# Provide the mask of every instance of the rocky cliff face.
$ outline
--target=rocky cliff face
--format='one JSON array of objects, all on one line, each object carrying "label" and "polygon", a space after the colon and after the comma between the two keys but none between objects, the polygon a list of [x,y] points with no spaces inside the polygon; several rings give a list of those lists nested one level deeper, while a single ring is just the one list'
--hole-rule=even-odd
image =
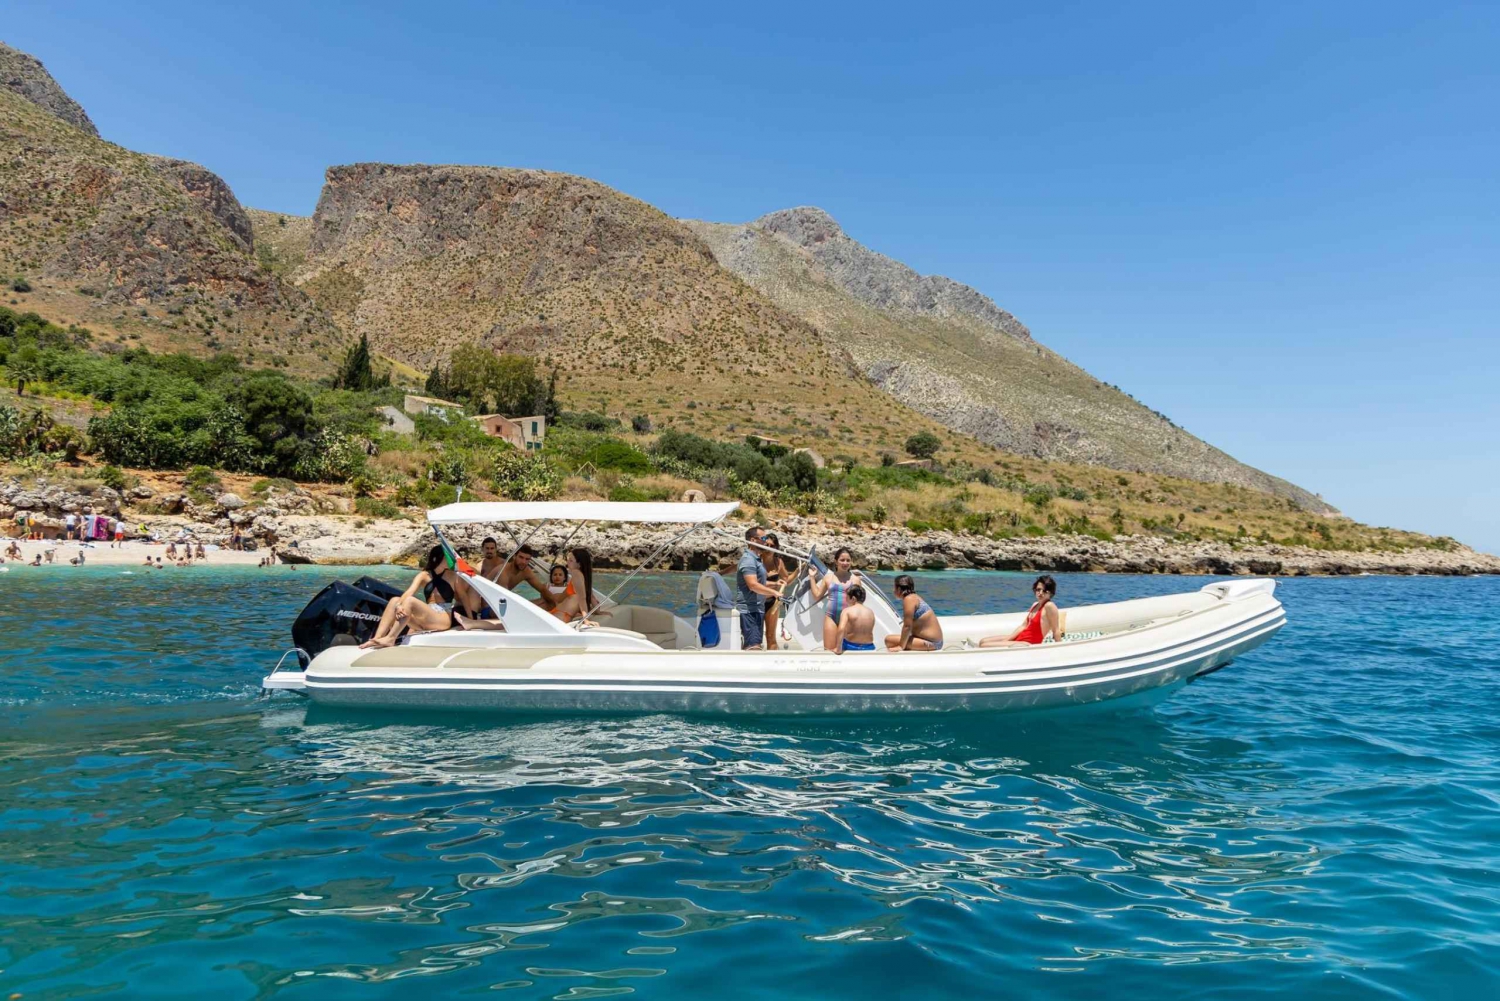
[{"label": "rocky cliff face", "polygon": [[827,280],[858,301],[885,312],[948,319],[968,319],[1001,334],[1028,341],[1031,333],[1015,317],[972,288],[942,276],[923,276],[908,266],[869,249],[848,236],[830,215],[816,207],[800,207],[769,213],[749,225],[762,231],[780,236],[806,251]]},{"label": "rocky cliff face", "polygon": [[[224,180],[197,164],[131,152],[102,140],[34,101],[0,88],[0,161],[11,166],[0,174],[0,273],[50,281],[54,301],[69,300],[70,314],[111,322],[124,308],[173,346],[201,350],[264,347],[323,361],[343,337],[302,292],[284,282],[255,259],[251,221]],[[57,86],[30,78],[33,90],[65,96]]]},{"label": "rocky cliff face", "polygon": [[947,426],[1009,451],[1054,459],[1235,484],[1289,498],[1308,511],[1328,512],[1333,509],[1309,491],[1239,462],[1034,341],[1025,326],[973,289],[937,276],[924,276],[855,242],[822,210],[801,208],[772,213],[744,226],[686,221],[712,248],[718,260],[785,310],[809,323],[834,350],[847,351],[863,376],[905,404]]},{"label": "rocky cliff face", "polygon": [[585,178],[540,171],[479,167],[360,164],[331,168],[313,220],[306,260],[296,279],[350,331],[367,333],[378,351],[424,369],[448,356],[456,345],[466,342],[533,354],[561,370],[565,392],[595,408],[641,412],[706,433],[832,436],[838,427],[855,451],[889,447],[917,430],[939,426],[891,402],[853,372],[847,354],[828,350],[808,325],[788,315],[719,264],[707,245],[685,226],[651,206]]},{"label": "rocky cliff face", "polygon": [[99,132],[82,107],[64,91],[39,60],[28,54],[12,48],[0,41],[0,87],[8,90],[72,126],[97,137]]},{"label": "rocky cliff face", "polygon": [[331,168],[313,219],[304,284],[353,328],[370,334],[383,350],[421,366],[446,356],[456,344],[467,341],[569,354],[591,353],[612,363],[623,359],[645,364],[679,360],[703,327],[739,327],[762,335],[795,325],[721,269],[704,243],[659,210],[587,179],[539,171],[479,167],[360,164]]}]

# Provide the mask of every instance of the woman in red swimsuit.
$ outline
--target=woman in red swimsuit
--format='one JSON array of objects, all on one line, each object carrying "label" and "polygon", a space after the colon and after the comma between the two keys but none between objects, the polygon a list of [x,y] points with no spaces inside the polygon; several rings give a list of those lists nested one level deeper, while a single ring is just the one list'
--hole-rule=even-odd
[{"label": "woman in red swimsuit", "polygon": [[1051,576],[1043,575],[1034,582],[1033,589],[1036,600],[1029,610],[1023,624],[1011,635],[985,637],[978,643],[981,648],[1011,647],[1041,644],[1046,636],[1051,636],[1056,643],[1062,639],[1060,616],[1054,601],[1057,588],[1055,580]]}]

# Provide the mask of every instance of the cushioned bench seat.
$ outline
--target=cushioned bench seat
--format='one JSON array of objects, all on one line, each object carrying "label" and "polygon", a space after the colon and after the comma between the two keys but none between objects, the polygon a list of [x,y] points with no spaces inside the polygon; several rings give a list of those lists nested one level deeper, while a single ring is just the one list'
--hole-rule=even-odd
[{"label": "cushioned bench seat", "polygon": [[634,605],[617,605],[608,609],[607,613],[596,613],[594,619],[600,626],[637,633],[664,649],[677,649],[677,634],[674,616],[667,610],[648,606]]}]

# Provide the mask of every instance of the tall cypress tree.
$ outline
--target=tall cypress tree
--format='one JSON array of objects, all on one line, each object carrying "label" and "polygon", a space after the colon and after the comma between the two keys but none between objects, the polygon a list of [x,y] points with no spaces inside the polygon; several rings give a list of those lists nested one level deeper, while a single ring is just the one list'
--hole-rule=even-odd
[{"label": "tall cypress tree", "polygon": [[551,371],[541,411],[543,416],[550,422],[555,420],[560,412],[556,397],[557,381],[557,371],[555,366]]},{"label": "tall cypress tree", "polygon": [[375,382],[371,364],[367,335],[361,334],[359,341],[349,348],[341,364],[336,380],[336,387],[362,391],[371,389]]},{"label": "tall cypress tree", "polygon": [[448,393],[447,380],[440,363],[435,363],[425,382],[425,392],[430,396],[446,400]]}]

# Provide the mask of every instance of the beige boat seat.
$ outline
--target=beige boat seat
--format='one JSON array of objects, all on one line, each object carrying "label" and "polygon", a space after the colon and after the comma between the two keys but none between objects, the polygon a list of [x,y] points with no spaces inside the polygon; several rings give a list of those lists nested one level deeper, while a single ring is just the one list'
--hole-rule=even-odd
[{"label": "beige boat seat", "polygon": [[603,627],[637,633],[664,649],[675,649],[677,645],[677,635],[674,617],[668,610],[642,605],[618,605],[608,609],[607,614],[596,613],[593,618]]}]

